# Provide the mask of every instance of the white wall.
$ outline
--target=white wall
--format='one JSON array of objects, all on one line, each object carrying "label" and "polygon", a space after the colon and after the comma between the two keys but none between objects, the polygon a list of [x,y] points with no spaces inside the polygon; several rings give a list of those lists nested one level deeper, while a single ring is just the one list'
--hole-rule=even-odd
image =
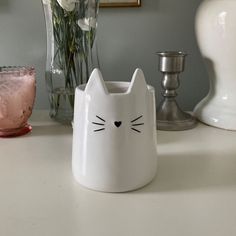
[{"label": "white wall", "polygon": [[[188,53],[185,72],[181,76],[181,86],[178,91],[179,95],[178,100],[182,108],[190,110],[208,91],[208,79],[196,42],[194,31],[194,20],[196,9],[202,0],[142,0],[142,8],[113,8],[100,9],[98,31],[98,42],[101,67],[105,80],[129,80],[135,68],[139,67],[143,69],[146,76],[147,81],[160,91],[160,81],[161,75],[158,71],[157,66],[158,58],[155,54],[156,51],[169,50],[182,50]],[[44,70],[46,51],[46,35],[42,5],[40,0],[0,0],[0,65],[32,65],[36,67],[37,73],[37,91],[36,108],[48,108],[47,96],[44,79]]]}]

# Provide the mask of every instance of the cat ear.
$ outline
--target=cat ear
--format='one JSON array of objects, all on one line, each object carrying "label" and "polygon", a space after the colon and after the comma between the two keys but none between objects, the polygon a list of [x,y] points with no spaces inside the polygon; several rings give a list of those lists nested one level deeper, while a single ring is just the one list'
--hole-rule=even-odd
[{"label": "cat ear", "polygon": [[93,93],[97,92],[101,93],[108,94],[108,91],[104,81],[101,73],[99,69],[97,68],[95,68],[92,72],[88,81],[85,89],[85,93]]},{"label": "cat ear", "polygon": [[129,92],[133,92],[137,94],[139,94],[146,91],[147,90],[147,86],[143,72],[141,69],[137,68],[134,73],[132,77],[128,91]]}]

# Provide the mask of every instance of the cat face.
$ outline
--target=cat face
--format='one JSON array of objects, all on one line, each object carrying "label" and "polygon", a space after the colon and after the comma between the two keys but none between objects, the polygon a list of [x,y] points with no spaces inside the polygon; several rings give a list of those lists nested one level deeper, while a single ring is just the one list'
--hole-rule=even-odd
[{"label": "cat face", "polygon": [[154,91],[152,87],[146,84],[143,73],[140,69],[137,69],[134,74],[130,83],[126,82],[107,82],[105,83],[99,70],[94,70],[87,85],[81,87],[78,91],[80,94],[80,101],[76,101],[80,104],[74,106],[80,106],[81,102],[83,102],[84,110],[86,110],[85,118],[88,124],[88,132],[98,136],[99,135],[111,132],[115,132],[120,135],[128,135],[128,133],[135,133],[135,135],[141,134],[147,130],[145,126],[147,122],[149,123],[147,115],[149,109],[153,109],[152,104],[153,106],[153,93]]},{"label": "cat face", "polygon": [[[104,131],[105,129],[106,120],[105,120],[99,116],[97,114],[96,117],[98,120],[99,121],[93,122],[91,123],[97,126],[96,128],[95,126],[94,132]],[[137,128],[139,127],[137,126],[143,126],[144,124],[145,123],[140,123],[140,121],[139,120],[144,116],[142,115],[138,117],[133,120],[130,121],[130,129],[136,132],[141,133],[141,130]],[[122,124],[124,122],[120,121],[114,121],[113,124],[115,127],[119,128]]]}]

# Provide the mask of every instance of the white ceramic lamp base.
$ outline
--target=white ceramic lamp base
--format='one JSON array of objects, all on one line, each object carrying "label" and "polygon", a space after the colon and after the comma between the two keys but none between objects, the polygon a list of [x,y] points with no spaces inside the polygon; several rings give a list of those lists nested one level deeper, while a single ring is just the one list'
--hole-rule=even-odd
[{"label": "white ceramic lamp base", "polygon": [[220,100],[216,98],[211,98],[211,100],[208,96],[204,99],[195,107],[194,112],[195,116],[202,122],[208,125],[228,130],[236,130],[236,103],[233,107],[231,102],[231,104],[226,104],[222,105],[222,102],[218,101]]},{"label": "white ceramic lamp base", "polygon": [[199,46],[207,68],[210,80],[210,90],[208,95],[195,108],[194,113],[199,120],[207,124],[220,128],[232,130],[236,130],[236,64],[235,60],[236,50],[236,41],[235,43],[236,35],[236,0],[204,0],[201,4],[197,12],[196,19],[196,33]]}]

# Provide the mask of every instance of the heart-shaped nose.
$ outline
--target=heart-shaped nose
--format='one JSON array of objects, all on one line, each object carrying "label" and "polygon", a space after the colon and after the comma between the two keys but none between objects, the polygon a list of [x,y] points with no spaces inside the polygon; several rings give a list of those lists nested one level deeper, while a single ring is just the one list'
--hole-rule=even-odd
[{"label": "heart-shaped nose", "polygon": [[121,121],[115,121],[114,123],[116,127],[120,127],[122,123]]}]

